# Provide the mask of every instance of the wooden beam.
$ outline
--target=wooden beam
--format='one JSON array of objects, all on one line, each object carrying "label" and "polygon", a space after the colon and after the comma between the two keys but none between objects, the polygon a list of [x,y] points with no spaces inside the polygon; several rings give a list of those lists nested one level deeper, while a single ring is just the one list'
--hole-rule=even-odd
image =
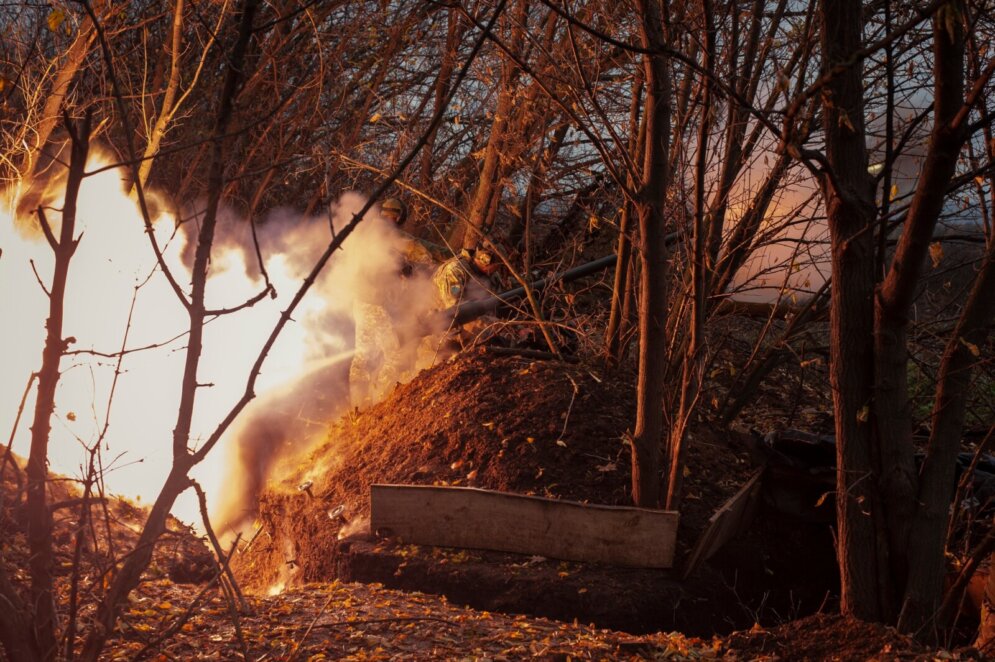
[{"label": "wooden beam", "polygon": [[698,566],[713,555],[731,539],[740,534],[752,520],[758,500],[763,468],[753,474],[741,488],[710,517],[708,526],[702,533],[684,565],[682,576],[686,578],[691,575]]},{"label": "wooden beam", "polygon": [[426,545],[494,550],[562,559],[636,567],[669,568],[673,563],[679,513],[630,507],[593,505],[472,488],[399,485],[372,485],[371,490],[371,531],[397,536],[405,542]]}]

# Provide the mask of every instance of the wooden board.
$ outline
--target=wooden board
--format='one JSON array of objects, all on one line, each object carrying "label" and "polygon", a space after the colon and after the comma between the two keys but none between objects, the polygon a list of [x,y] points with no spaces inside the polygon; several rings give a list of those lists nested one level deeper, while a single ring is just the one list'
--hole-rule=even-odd
[{"label": "wooden board", "polygon": [[673,562],[678,519],[677,512],[587,504],[471,488],[397,485],[372,485],[371,490],[371,530],[397,536],[406,542],[426,545],[494,550],[569,560],[594,562],[635,567],[670,568]]},{"label": "wooden board", "polygon": [[699,538],[685,564],[683,575],[686,579],[698,565],[709,558],[731,539],[740,533],[752,519],[757,501],[763,473],[763,469],[755,472],[743,486],[710,517],[708,526]]}]

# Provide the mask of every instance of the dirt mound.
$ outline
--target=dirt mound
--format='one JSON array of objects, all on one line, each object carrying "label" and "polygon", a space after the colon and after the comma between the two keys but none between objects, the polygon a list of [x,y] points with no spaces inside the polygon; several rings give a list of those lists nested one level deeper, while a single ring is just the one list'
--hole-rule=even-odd
[{"label": "dirt mound", "polygon": [[[723,619],[730,596],[719,576],[705,578],[707,589],[692,600],[673,573],[589,566],[503,554],[467,552],[452,554],[351,536],[368,528],[370,484],[383,483],[469,486],[610,505],[630,505],[630,460],[626,434],[634,418],[634,379],[629,373],[609,374],[599,367],[497,355],[481,349],[464,353],[396,388],[383,403],[334,422],[325,441],[303,454],[284,459],[260,499],[257,535],[234,563],[241,580],[252,589],[276,592],[291,584],[338,579],[382,582],[397,588],[437,592],[478,608],[525,612],[640,631],[659,628],[661,623]],[[695,429],[687,480],[688,495],[681,516],[678,557],[685,555],[717,507],[738,490],[753,469],[746,452],[705,429]]]}]

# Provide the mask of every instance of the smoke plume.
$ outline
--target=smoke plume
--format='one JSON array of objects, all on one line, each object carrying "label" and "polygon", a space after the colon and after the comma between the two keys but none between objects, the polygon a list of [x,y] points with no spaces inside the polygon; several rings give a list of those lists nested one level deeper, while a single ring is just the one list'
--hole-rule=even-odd
[{"label": "smoke plume", "polygon": [[[351,407],[368,405],[381,399],[396,383],[406,381],[432,360],[419,359],[419,347],[430,330],[423,327],[436,303],[429,264],[402,274],[412,239],[372,210],[325,267],[295,318],[303,329],[305,367],[296,377],[252,401],[228,433],[225,490],[214,509],[219,526],[231,532],[255,517],[258,494],[278,459],[302,450],[325,437],[327,425]],[[260,251],[281,298],[289,299],[330,241],[366,202],[358,193],[347,193],[330,208],[329,216],[303,218],[287,210],[277,210],[255,228]],[[262,277],[249,224],[228,213],[220,215],[216,244],[221,259],[213,262],[211,268],[220,272],[241,265],[247,277],[259,283]],[[193,242],[189,242],[184,256],[191,259]],[[277,274],[283,274],[287,280],[277,283]]]}]

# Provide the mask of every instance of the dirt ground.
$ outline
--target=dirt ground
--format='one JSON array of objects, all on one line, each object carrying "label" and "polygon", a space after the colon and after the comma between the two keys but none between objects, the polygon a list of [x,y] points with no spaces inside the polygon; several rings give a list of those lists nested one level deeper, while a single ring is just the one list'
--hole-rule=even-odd
[{"label": "dirt ground", "polygon": [[[418,547],[361,533],[368,517],[368,485],[375,482],[469,485],[600,503],[628,503],[629,463],[624,438],[632,413],[632,382],[587,366],[495,356],[480,351],[463,355],[396,389],[386,402],[337,422],[323,445],[284,463],[282,476],[263,496],[258,533],[235,559],[248,596],[242,610],[230,605],[212,582],[217,569],[203,541],[182,523],[172,521],[141,587],[131,596],[105,654],[107,660],[302,660],[571,659],[890,660],[983,659],[976,651],[927,651],[890,629],[820,614],[794,621],[801,615],[831,608],[831,548],[828,528],[759,516],[752,528],[685,581],[674,572],[618,568],[491,552]],[[687,480],[689,496],[680,531],[679,563],[716,507],[737,490],[755,466],[741,434],[717,435],[698,425]],[[86,543],[80,582],[88,605],[101,592],[100,571],[111,554],[134,542],[146,511],[125,500],[112,498],[93,506],[97,538]],[[57,598],[65,609],[79,509],[72,482],[56,477],[49,492],[56,509],[56,551],[61,563]],[[2,502],[0,556],[15,582],[26,580],[27,552],[14,472],[7,469]],[[803,595],[819,576],[830,585]],[[342,506],[347,524],[328,516]],[[798,552],[815,548],[829,556]],[[90,610],[80,613],[84,631]]]},{"label": "dirt ground", "polygon": [[303,454],[285,459],[261,497],[255,538],[234,563],[239,578],[254,590],[271,593],[296,584],[333,580],[377,582],[393,588],[431,592],[474,608],[586,622],[636,633],[675,630],[703,637],[831,607],[836,578],[828,527],[760,520],[735,552],[720,555],[686,579],[680,576],[684,561],[713,514],[757,469],[741,433],[715,433],[707,423],[692,426],[686,497],[681,514],[675,571],[618,568],[490,552],[420,548],[368,535],[369,487],[373,482],[469,486],[601,504],[629,505],[630,460],[626,437],[634,415],[634,385],[628,373],[608,374],[601,367],[496,355],[479,348],[425,372],[367,411],[356,411],[333,425],[326,440]]}]

